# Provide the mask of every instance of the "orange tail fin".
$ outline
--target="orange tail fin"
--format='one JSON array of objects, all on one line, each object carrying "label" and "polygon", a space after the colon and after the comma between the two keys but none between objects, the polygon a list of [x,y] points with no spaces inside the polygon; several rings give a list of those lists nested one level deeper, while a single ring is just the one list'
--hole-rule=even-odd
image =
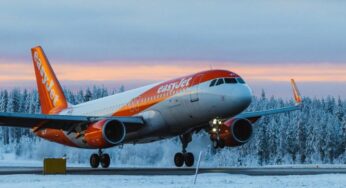
[{"label": "orange tail fin", "polygon": [[36,78],[40,101],[41,106],[41,110],[43,114],[53,114],[58,112],[66,108],[67,108],[67,102],[64,94],[62,89],[48,60],[43,50],[40,46],[38,46],[31,49]]}]

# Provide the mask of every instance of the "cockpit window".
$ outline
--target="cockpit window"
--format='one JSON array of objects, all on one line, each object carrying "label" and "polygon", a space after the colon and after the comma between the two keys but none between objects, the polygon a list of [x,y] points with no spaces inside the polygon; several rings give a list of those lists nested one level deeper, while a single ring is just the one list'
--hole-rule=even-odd
[{"label": "cockpit window", "polygon": [[237,82],[235,78],[225,78],[225,83],[228,84],[236,84]]},{"label": "cockpit window", "polygon": [[245,84],[245,82],[242,78],[238,77],[239,78],[223,78],[215,79],[211,81],[209,87],[211,87],[221,85],[225,83],[228,84],[237,84],[237,83],[241,84]]},{"label": "cockpit window", "polygon": [[210,87],[214,86],[217,80],[218,79],[213,79],[215,80],[212,80],[209,86]]},{"label": "cockpit window", "polygon": [[217,85],[215,86],[220,85],[224,83],[224,80],[225,79],[222,78],[218,79],[218,80],[216,84]]},{"label": "cockpit window", "polygon": [[237,79],[238,83],[243,84],[245,84],[245,82],[242,78],[238,77]]}]

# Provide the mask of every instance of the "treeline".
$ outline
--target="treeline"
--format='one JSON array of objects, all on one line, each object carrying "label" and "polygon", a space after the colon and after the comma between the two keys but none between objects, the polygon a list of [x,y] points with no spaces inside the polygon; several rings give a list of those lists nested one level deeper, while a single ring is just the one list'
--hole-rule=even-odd
[{"label": "treeline", "polygon": [[[346,101],[332,97],[328,97],[323,99],[318,99],[304,98],[302,110],[294,112],[263,117],[260,121],[255,124],[256,129],[256,133],[251,141],[238,149],[240,154],[238,159],[241,166],[242,164],[242,157],[252,156],[256,163],[261,165],[268,164],[279,164],[296,163],[300,164],[323,163],[346,163],[346,155],[345,151],[346,147]],[[273,98],[267,99],[263,91],[262,97],[254,100],[251,106],[250,111],[266,109],[278,108],[293,104],[292,101],[285,102],[281,99],[277,99]]]},{"label": "treeline", "polygon": [[[4,90],[0,91],[0,112],[11,112],[28,113],[32,114],[36,113],[40,113],[40,107],[39,98],[37,90],[28,90],[26,89],[22,90],[17,88],[10,90]],[[124,91],[124,86],[121,86],[118,90],[114,89],[110,91],[104,87],[98,87],[94,86],[94,87],[83,90],[79,90],[75,92],[67,89],[64,90],[65,95],[69,103],[73,105],[104,97],[115,93]],[[21,137],[24,136],[33,137],[33,134],[27,129],[9,128],[5,127],[0,127],[1,132],[0,137],[3,145],[9,144],[14,142],[18,143]]]},{"label": "treeline", "polygon": [[[336,97],[328,97],[323,99],[309,98],[303,98],[303,110],[290,113],[286,113],[264,117],[254,125],[254,136],[250,142],[238,148],[227,148],[220,150],[214,150],[211,146],[208,135],[202,132],[194,135],[193,142],[189,145],[188,150],[194,152],[197,157],[200,150],[206,151],[206,158],[202,164],[209,166],[250,166],[280,164],[302,164],[321,163],[346,164],[346,101]],[[27,129],[0,127],[0,157],[5,153],[14,153],[18,158],[39,160],[47,156],[61,156],[66,154],[72,162],[88,163],[90,153],[95,151],[75,149],[48,142],[36,137]],[[178,138],[174,138],[144,145],[127,146],[108,149],[112,159],[112,163],[119,166],[130,165],[173,165],[172,161],[174,153],[181,150]],[[0,112],[40,113],[40,107],[37,90],[29,90],[13,89],[0,91]],[[65,90],[66,96],[70,104],[76,104],[107,96],[124,90],[123,86],[117,90],[108,90],[106,87],[95,87],[77,91]],[[276,108],[293,105],[293,101],[266,97],[264,91],[261,97],[255,97],[248,111],[255,111]]]}]

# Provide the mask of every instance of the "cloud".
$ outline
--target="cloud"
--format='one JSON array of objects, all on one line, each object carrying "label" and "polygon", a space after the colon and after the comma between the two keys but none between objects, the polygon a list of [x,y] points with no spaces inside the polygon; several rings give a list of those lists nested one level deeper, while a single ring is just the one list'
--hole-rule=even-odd
[{"label": "cloud", "polygon": [[211,67],[233,70],[243,76],[257,90],[262,87],[271,90],[276,89],[283,95],[290,92],[280,88],[286,87],[286,82],[292,77],[303,83],[305,88],[312,89],[304,92],[313,95],[320,89],[322,94],[345,94],[346,58],[346,13],[344,9],[346,1],[333,0],[329,1],[319,0],[272,0],[260,1],[248,0],[238,1],[234,0],[208,1],[191,0],[187,1],[146,1],[142,0],[112,1],[101,0],[96,2],[81,0],[67,1],[21,0],[17,1],[2,0],[0,9],[0,88],[18,86],[34,87],[34,74],[32,66],[30,48],[39,44],[43,46],[62,83],[74,87],[91,84],[127,84],[131,88],[150,83],[196,72]]},{"label": "cloud", "polygon": [[[103,85],[110,89],[119,87],[124,84],[126,89],[130,89],[149,84],[182,76],[209,69],[212,64],[214,69],[222,68],[233,71],[241,75],[248,83],[253,90],[255,95],[259,96],[263,88],[269,96],[273,96],[288,98],[292,97],[289,81],[291,78],[295,78],[304,96],[320,97],[324,97],[328,95],[346,97],[346,89],[345,85],[346,79],[346,64],[337,64],[332,66],[329,64],[318,64],[314,65],[306,64],[257,64],[251,65],[232,62],[224,62],[220,66],[220,62],[215,63],[208,61],[170,61],[170,64],[148,64],[138,61],[97,62],[84,64],[81,62],[76,62],[70,65],[67,62],[55,61],[51,65],[55,71],[58,78],[63,86],[72,89],[91,87],[94,85]],[[0,89],[9,88],[35,88],[36,84],[32,62],[5,60],[0,60]]]},{"label": "cloud", "polygon": [[193,60],[216,61],[232,61],[253,64],[282,62],[280,63],[302,62],[306,63],[323,62],[345,63],[346,57],[346,26],[345,21],[346,13],[344,9],[346,2],[342,1],[317,1],[307,0],[279,1],[275,0],[261,1],[194,1],[83,1],[79,0],[73,1],[62,0],[58,2],[37,0],[27,1],[15,1],[5,0],[1,2],[0,15],[1,19],[0,30],[0,56],[4,58],[29,58],[29,48],[40,43],[55,59],[76,61],[87,61],[140,60]]},{"label": "cloud", "polygon": [[[346,64],[335,64],[332,66],[329,64],[318,64],[314,65],[306,64],[260,64],[251,65],[232,62],[219,62],[215,63],[210,61],[170,61],[170,64],[154,64],[148,65],[139,61],[123,61],[101,62],[97,62],[86,64],[79,62],[71,64],[64,62],[55,61],[51,64],[56,73],[61,80],[80,81],[90,80],[99,81],[106,81],[115,80],[119,81],[138,80],[149,82],[162,81],[191,74],[201,71],[212,69],[226,69],[237,73],[250,82],[263,81],[280,82],[289,81],[292,77],[302,82],[333,82],[346,83]],[[27,63],[20,61],[4,60],[0,60],[0,81],[27,80],[35,80],[33,67],[32,63]]]}]

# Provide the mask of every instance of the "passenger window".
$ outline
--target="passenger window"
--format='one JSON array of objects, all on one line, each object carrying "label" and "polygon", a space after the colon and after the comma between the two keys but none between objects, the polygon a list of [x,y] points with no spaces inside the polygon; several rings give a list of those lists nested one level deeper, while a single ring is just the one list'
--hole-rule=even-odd
[{"label": "passenger window", "polygon": [[237,83],[236,79],[232,78],[225,78],[225,83],[228,84],[236,84]]},{"label": "passenger window", "polygon": [[214,86],[215,84],[217,79],[213,79],[215,80],[212,80],[209,86],[210,87]]},{"label": "passenger window", "polygon": [[224,83],[224,79],[222,77],[220,80],[219,78],[216,84],[217,85],[215,86],[220,85]]},{"label": "passenger window", "polygon": [[241,78],[239,78],[241,77],[237,78],[238,83],[243,84],[245,84],[245,81]]}]

